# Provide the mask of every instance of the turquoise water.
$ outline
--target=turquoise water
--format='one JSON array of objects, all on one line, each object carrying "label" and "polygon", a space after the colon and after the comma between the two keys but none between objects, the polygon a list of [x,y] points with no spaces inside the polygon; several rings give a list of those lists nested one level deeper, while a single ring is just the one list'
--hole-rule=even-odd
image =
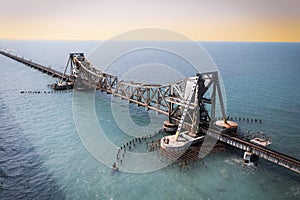
[{"label": "turquoise water", "polygon": [[[299,175],[260,159],[258,168],[249,168],[241,166],[241,155],[230,150],[207,157],[201,162],[197,162],[180,172],[179,168],[172,165],[156,172],[138,174],[124,173],[113,173],[110,169],[93,158],[81,143],[73,121],[72,102],[73,93],[41,94],[21,94],[20,91],[49,91],[48,84],[55,82],[55,79],[0,55],[1,84],[0,95],[0,199],[300,199],[300,179]],[[271,148],[295,157],[300,158],[300,109],[299,77],[300,71],[300,43],[232,43],[204,42],[203,45],[217,64],[224,81],[227,97],[227,113],[231,116],[236,116],[262,119],[263,124],[240,123],[244,130],[262,130],[273,138]],[[0,41],[0,47],[13,49],[17,54],[62,71],[68,58],[68,53],[77,51],[89,53],[98,43],[96,42],[26,41]],[[99,122],[106,130],[108,137],[118,145],[131,138],[114,125],[112,117],[109,113],[110,96],[102,93],[96,95],[96,110]],[[132,106],[131,116],[136,123],[147,124],[150,117],[141,109]],[[151,55],[143,59],[161,60],[165,55]],[[177,60],[164,58],[168,65],[171,61],[175,65],[184,64]],[[157,125],[164,120],[164,116],[158,116]],[[126,64],[134,62],[126,59]]]}]

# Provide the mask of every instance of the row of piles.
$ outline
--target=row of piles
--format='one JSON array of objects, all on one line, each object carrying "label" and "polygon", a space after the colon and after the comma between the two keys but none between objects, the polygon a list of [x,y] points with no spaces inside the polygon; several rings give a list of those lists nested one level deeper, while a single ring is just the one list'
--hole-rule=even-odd
[{"label": "row of piles", "polygon": [[[251,122],[262,123],[262,120],[257,118],[252,118],[238,117],[234,116],[236,117],[231,116],[227,116],[227,120],[243,121],[247,122]],[[216,117],[216,120],[221,120],[224,118],[220,117]]]},{"label": "row of piles", "polygon": [[34,91],[28,90],[30,91],[20,91],[20,94],[51,94],[66,93],[71,93],[74,91],[72,90],[61,90],[55,91],[57,90],[52,91],[54,90],[50,91]]},{"label": "row of piles", "polygon": [[124,161],[125,155],[127,151],[131,151],[137,144],[141,144],[142,142],[146,142],[148,147],[148,145],[149,139],[154,137],[160,133],[162,134],[163,132],[160,130],[153,134],[147,135],[142,137],[134,138],[120,146],[119,147],[116,153],[116,162],[112,165],[116,167],[117,166],[116,164],[117,162],[120,166]]}]

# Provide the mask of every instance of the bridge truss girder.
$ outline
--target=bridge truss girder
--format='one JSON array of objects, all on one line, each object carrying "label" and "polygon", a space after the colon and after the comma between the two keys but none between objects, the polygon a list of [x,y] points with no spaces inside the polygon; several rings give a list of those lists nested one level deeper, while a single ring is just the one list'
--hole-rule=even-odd
[{"label": "bridge truss girder", "polygon": [[[189,105],[188,111],[182,128],[193,133],[200,133],[202,129],[206,129],[215,122],[216,105],[218,98],[223,118],[226,119],[224,106],[221,89],[218,77],[218,72],[216,71],[197,74],[197,77],[188,77],[188,78],[164,85],[139,83],[138,82],[118,80],[118,77],[101,71],[102,70],[97,69],[85,58],[83,54],[75,54],[70,54],[69,62],[70,64],[70,74],[75,83],[75,89],[91,89],[93,88],[121,98],[130,102],[144,107],[148,110],[153,110],[158,113],[166,115],[171,123],[178,124],[181,118],[182,113],[185,107]],[[189,85],[197,78],[199,78],[196,90],[193,94],[190,94],[186,91],[190,91]],[[190,104],[187,100],[189,95],[193,95]]]}]

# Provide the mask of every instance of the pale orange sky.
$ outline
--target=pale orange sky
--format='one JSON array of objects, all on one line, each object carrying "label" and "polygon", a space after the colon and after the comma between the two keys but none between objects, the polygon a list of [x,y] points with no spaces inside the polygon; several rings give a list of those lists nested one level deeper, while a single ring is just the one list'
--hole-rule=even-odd
[{"label": "pale orange sky", "polygon": [[204,41],[265,41],[300,42],[300,0],[187,0],[183,1],[169,0],[153,0],[149,1],[141,0],[122,0],[118,1],[112,0],[58,0],[0,0],[0,38],[17,39],[58,39],[81,40],[106,40],[117,34],[127,31],[140,28],[163,28],[175,31],[183,34],[195,40]]}]

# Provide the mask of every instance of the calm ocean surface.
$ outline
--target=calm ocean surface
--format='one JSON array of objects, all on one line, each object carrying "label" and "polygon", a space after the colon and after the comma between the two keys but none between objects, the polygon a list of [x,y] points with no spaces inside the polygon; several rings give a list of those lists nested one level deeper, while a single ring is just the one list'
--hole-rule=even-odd
[{"label": "calm ocean surface", "polygon": [[[205,164],[197,162],[180,172],[178,166],[170,166],[155,172],[138,174],[124,173],[112,173],[111,169],[96,161],[83,146],[76,131],[73,119],[72,106],[72,93],[44,94],[21,94],[20,91],[49,91],[48,84],[54,83],[56,79],[0,55],[0,69],[1,73],[0,86],[0,199],[191,199],[300,199],[300,176],[294,173],[263,160],[259,161],[258,167],[254,168],[242,167],[240,155],[230,150],[204,158]],[[228,115],[232,116],[262,119],[262,124],[240,122],[241,130],[263,131],[274,139],[270,148],[300,159],[300,49],[300,43],[240,43],[218,42],[201,42],[216,63],[222,76],[226,90]],[[92,41],[88,42],[38,41],[0,41],[0,47],[44,65],[63,71],[67,61],[69,52],[84,52],[88,55],[99,43]],[[110,96],[99,92],[96,96],[96,110],[99,122],[105,128],[109,138],[117,144],[120,144],[130,137],[114,126],[112,117],[109,113]],[[134,59],[123,60],[126,65],[138,62],[147,63],[147,59],[158,62],[164,60],[164,55],[148,54]],[[131,116],[136,123],[147,124],[150,118],[144,111],[133,106]],[[165,64],[185,66],[180,61],[165,59]],[[164,116],[159,116],[158,125],[164,120]],[[113,69],[117,73],[118,69]]]}]

